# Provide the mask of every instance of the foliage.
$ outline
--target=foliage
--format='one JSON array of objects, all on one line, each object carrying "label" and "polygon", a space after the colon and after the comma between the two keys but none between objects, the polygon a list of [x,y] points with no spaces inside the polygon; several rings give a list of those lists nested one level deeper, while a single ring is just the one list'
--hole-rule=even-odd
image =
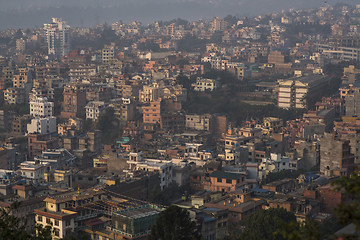
[{"label": "foliage", "polygon": [[152,226],[151,233],[148,238],[148,240],[191,240],[200,239],[199,235],[198,235],[195,223],[191,221],[191,220],[187,211],[180,208],[176,206],[171,206],[167,208],[167,209],[160,213],[154,225]]},{"label": "foliage", "polygon": [[17,209],[20,204],[17,202],[12,204],[10,208],[0,208],[0,239],[6,239],[29,240],[52,240],[51,232],[51,228],[52,227],[48,226],[44,228],[40,225],[36,226],[37,232],[36,236],[26,231],[26,223],[22,222],[20,219],[12,215],[11,216],[11,212]]},{"label": "foliage", "polygon": [[360,170],[356,169],[355,171],[348,176],[343,176],[339,179],[333,182],[333,184],[336,188],[337,191],[342,191],[348,199],[348,201],[339,205],[337,209],[335,210],[335,214],[339,220],[341,224],[346,224],[353,223],[359,231],[360,229]]},{"label": "foliage", "polygon": [[271,182],[280,180],[288,178],[295,179],[301,174],[304,172],[300,170],[295,171],[289,170],[281,170],[283,171],[275,172],[269,172],[269,173],[266,177],[266,183],[270,183]]},{"label": "foliage", "polygon": [[193,51],[204,51],[205,49],[205,45],[207,42],[207,40],[197,38],[196,36],[187,35],[185,36],[177,42],[177,50],[182,51],[192,52]]},{"label": "foliage", "polygon": [[114,142],[119,135],[120,131],[120,125],[118,120],[115,116],[113,108],[107,108],[104,112],[104,113],[100,115],[98,120],[96,126],[97,129],[102,131],[102,139],[103,143],[108,144],[110,144]]},{"label": "foliage", "polygon": [[287,239],[276,233],[283,227],[284,223],[296,223],[296,218],[293,213],[289,212],[282,208],[271,208],[267,210],[261,209],[251,214],[245,221],[245,229],[241,235],[241,239],[252,240],[276,240]]}]

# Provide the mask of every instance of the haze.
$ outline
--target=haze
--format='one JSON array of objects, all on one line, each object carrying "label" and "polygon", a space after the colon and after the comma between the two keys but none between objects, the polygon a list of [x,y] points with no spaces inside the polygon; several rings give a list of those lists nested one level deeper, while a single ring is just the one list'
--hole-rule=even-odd
[{"label": "haze", "polygon": [[145,23],[149,23],[158,20],[168,20],[176,18],[180,18],[191,20],[206,18],[211,18],[217,16],[224,17],[229,14],[240,17],[250,16],[278,11],[283,9],[287,10],[291,8],[299,9],[316,7],[343,2],[344,3],[355,4],[359,1],[353,0],[347,0],[343,1],[333,0],[307,0],[303,1],[295,0],[191,0],[150,0],[146,1],[142,0],[70,0],[0,0],[0,28],[24,28],[36,26],[42,26],[42,24],[48,22],[51,17],[61,17],[65,20],[72,26],[91,26],[97,24],[106,22],[111,23],[118,20],[122,20],[126,22],[137,20]]}]

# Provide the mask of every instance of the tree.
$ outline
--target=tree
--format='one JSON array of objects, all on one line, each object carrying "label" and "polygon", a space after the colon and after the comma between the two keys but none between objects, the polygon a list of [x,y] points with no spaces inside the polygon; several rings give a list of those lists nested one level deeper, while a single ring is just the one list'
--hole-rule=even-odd
[{"label": "tree", "polygon": [[355,171],[348,176],[343,176],[339,179],[333,182],[334,187],[335,186],[337,191],[342,191],[348,200],[346,203],[342,203],[336,208],[335,213],[341,224],[346,224],[353,223],[356,227],[357,230],[360,230],[360,169],[356,169]]},{"label": "tree", "polygon": [[282,208],[271,208],[267,210],[259,210],[251,214],[245,221],[245,229],[241,235],[241,239],[252,240],[277,240],[286,239],[279,235],[275,233],[281,229],[284,223],[288,223],[292,222],[296,223],[296,218],[293,213],[289,212]]},{"label": "tree", "polygon": [[0,208],[0,239],[6,239],[29,240],[52,240],[51,232],[52,230],[50,226],[44,228],[40,225],[36,225],[37,232],[36,236],[26,231],[26,223],[23,222],[18,218],[10,213],[19,207],[18,206],[22,203],[15,202],[8,208]]},{"label": "tree", "polygon": [[107,108],[104,113],[100,115],[97,123],[96,126],[97,129],[102,131],[102,139],[105,144],[111,144],[118,137],[120,129],[119,122],[115,115],[115,112],[113,108]]},{"label": "tree", "polygon": [[170,206],[164,211],[160,213],[156,221],[151,230],[151,234],[149,235],[148,240],[190,240],[201,239],[197,232],[196,226],[194,222],[192,222],[187,211],[180,208],[176,206]]}]

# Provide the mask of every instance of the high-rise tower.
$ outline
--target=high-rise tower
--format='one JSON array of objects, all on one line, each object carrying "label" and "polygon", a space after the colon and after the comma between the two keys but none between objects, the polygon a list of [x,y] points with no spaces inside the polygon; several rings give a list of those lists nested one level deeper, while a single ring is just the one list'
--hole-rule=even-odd
[{"label": "high-rise tower", "polygon": [[44,32],[46,37],[46,41],[48,46],[48,54],[53,54],[59,56],[65,56],[70,50],[70,40],[71,42],[70,26],[59,18],[52,18],[52,22],[47,24],[44,24]]}]

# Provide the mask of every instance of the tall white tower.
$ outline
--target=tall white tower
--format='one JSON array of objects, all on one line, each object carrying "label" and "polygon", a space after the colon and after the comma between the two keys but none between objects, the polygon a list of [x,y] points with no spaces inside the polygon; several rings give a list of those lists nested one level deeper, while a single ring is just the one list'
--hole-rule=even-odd
[{"label": "tall white tower", "polygon": [[46,39],[48,47],[48,54],[53,54],[59,56],[65,56],[70,50],[71,35],[70,30],[70,26],[60,18],[52,18],[52,22],[47,24],[44,24],[44,32],[46,36]]}]

